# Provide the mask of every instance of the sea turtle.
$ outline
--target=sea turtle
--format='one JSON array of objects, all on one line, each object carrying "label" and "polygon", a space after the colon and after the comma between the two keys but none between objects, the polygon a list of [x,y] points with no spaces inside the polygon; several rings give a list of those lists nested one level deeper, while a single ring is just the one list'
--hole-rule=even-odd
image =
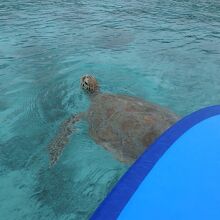
[{"label": "sea turtle", "polygon": [[119,161],[127,163],[133,163],[143,151],[164,131],[178,120],[178,116],[175,114],[157,105],[138,98],[125,95],[118,95],[105,93],[101,93],[99,87],[97,80],[92,75],[85,75],[80,79],[82,89],[89,95],[91,102],[88,112],[73,115],[68,119],[62,123],[61,127],[57,135],[48,146],[50,159],[50,165],[53,166],[57,161],[62,152],[64,147],[67,142],[73,130],[73,124],[82,119],[88,120],[89,128],[89,134],[96,142],[114,154]]}]

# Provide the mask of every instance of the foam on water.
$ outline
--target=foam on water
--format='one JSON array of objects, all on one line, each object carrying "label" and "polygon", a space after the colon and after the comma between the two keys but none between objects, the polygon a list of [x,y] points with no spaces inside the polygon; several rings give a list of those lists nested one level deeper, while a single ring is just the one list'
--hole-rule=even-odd
[{"label": "foam on water", "polygon": [[94,73],[99,80],[103,91],[133,95],[147,99],[168,107],[179,114],[184,115],[192,111],[208,105],[219,104],[220,100],[220,78],[219,74],[220,64],[220,4],[218,0],[186,0],[182,1],[174,0],[124,1],[86,1],[67,0],[59,1],[53,0],[43,1],[17,0],[19,1],[7,0],[0,3],[0,155],[0,208],[1,218],[9,220],[32,219],[78,219],[87,219],[120,177],[126,171],[127,167],[115,160],[111,154],[95,144],[88,134],[88,126],[84,121],[76,125],[77,129],[56,167],[49,169],[48,162],[47,145],[56,132],[61,122],[73,113],[85,111],[89,103],[79,87],[79,78],[85,73]]}]

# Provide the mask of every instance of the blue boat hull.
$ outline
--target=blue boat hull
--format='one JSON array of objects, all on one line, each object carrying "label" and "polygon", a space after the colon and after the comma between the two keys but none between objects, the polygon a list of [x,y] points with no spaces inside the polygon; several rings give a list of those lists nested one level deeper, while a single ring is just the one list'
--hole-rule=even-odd
[{"label": "blue boat hull", "polygon": [[196,112],[184,118],[178,122],[157,139],[147,151],[136,161],[122,178],[96,211],[91,218],[93,220],[112,220],[116,219],[123,220],[144,220],[148,219],[155,220],[171,220],[220,219],[220,106],[212,106]]}]

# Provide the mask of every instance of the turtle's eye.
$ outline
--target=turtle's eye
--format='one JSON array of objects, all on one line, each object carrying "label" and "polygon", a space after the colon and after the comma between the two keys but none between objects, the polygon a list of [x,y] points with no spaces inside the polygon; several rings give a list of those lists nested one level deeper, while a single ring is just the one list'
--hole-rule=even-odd
[{"label": "turtle's eye", "polygon": [[85,85],[89,85],[87,84],[89,83],[85,82],[84,81]]}]

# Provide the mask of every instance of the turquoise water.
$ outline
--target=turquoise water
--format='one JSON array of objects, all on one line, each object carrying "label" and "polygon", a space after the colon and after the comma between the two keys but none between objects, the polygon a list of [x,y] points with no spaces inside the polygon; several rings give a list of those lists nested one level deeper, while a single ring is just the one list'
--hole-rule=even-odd
[{"label": "turquoise water", "polygon": [[184,115],[200,108],[220,102],[220,0],[181,0],[109,1],[51,0],[45,1],[15,0],[8,0],[0,2],[0,142],[0,211],[2,219],[13,220],[29,219],[44,220],[56,219],[63,220],[86,220],[119,178],[126,171],[127,167],[115,160],[113,156],[94,143],[88,134],[88,125],[84,122],[77,124],[75,133],[72,137],[56,167],[49,169],[48,162],[47,145],[56,132],[60,123],[72,113],[86,110],[89,104],[88,100],[79,88],[79,78],[85,73],[94,73],[100,82],[103,91],[124,94],[133,95],[156,102],[171,109],[180,115]]}]

